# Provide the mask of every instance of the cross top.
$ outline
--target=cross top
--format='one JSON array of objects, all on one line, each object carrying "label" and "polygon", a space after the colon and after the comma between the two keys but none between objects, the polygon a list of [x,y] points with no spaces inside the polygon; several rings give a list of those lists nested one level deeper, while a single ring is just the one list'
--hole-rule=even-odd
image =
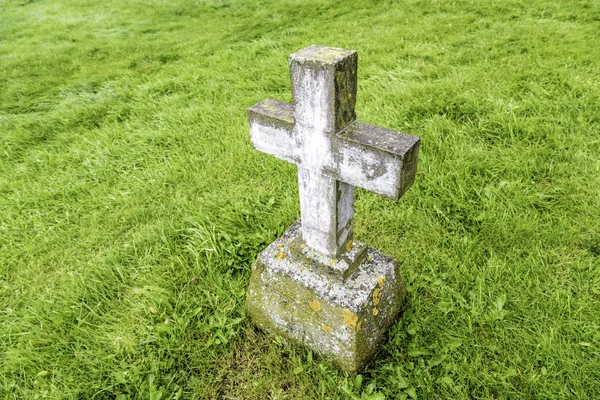
[{"label": "cross top", "polygon": [[358,55],[356,51],[317,46],[311,46],[292,54],[289,58],[294,105],[271,99],[264,100],[248,109],[251,140],[256,149],[297,165],[298,172],[303,240],[307,246],[329,257],[337,257],[352,248],[354,204],[354,185],[393,199],[397,201],[414,182],[420,138],[356,121],[354,108],[356,100]]}]

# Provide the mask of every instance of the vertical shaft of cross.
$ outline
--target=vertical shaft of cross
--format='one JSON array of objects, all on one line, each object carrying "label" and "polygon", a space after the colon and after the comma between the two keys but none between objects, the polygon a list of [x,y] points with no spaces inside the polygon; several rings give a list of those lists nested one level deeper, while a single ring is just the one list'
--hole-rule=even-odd
[{"label": "vertical shaft of cross", "polygon": [[357,52],[313,46],[302,50],[290,56],[292,86],[295,102],[295,134],[296,146],[301,152],[302,165],[298,167],[299,185],[303,240],[309,246],[323,253],[334,257],[343,252],[352,238],[354,189],[352,185],[336,180],[327,173],[333,170],[334,157],[330,136],[339,131],[355,120],[354,106],[356,99],[357,73]]},{"label": "vertical shaft of cross", "polygon": [[344,250],[346,245],[352,238],[353,232],[352,227],[353,219],[354,187],[350,185],[313,171],[298,166],[300,201],[303,239],[307,245],[323,253],[334,257]]}]

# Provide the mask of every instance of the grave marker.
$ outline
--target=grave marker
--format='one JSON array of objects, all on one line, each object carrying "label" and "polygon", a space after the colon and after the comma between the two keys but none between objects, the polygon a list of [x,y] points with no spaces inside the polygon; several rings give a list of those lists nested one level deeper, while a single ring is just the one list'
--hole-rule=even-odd
[{"label": "grave marker", "polygon": [[259,255],[251,277],[247,298],[248,313],[259,327],[288,339],[307,345],[345,369],[356,371],[364,366],[387,330],[395,321],[402,307],[406,293],[395,260],[353,239],[354,185],[398,201],[414,181],[420,140],[416,137],[356,121],[354,110],[357,86],[357,52],[318,46],[311,46],[291,55],[289,59],[294,105],[269,99],[248,108],[251,139],[256,149],[298,165],[301,219]]}]

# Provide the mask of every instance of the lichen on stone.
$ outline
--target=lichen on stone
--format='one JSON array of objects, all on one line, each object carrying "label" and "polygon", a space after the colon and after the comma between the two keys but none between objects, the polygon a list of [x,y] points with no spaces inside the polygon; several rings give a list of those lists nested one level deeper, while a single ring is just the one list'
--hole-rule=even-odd
[{"label": "lichen on stone", "polygon": [[358,320],[358,316],[354,313],[347,309],[343,309],[343,318],[344,324],[355,329],[356,329]]},{"label": "lichen on stone", "polygon": [[[363,367],[374,353],[385,332],[394,322],[401,308],[406,293],[398,273],[397,265],[390,257],[372,249],[367,250],[370,260],[365,256],[353,274],[343,281],[334,280],[318,271],[292,251],[292,239],[301,234],[299,222],[285,232],[283,236],[269,246],[259,255],[250,281],[246,305],[250,318],[260,327],[287,340],[306,345],[348,371],[356,371]],[[279,260],[276,256],[277,251],[284,252],[285,258]],[[379,305],[373,305],[375,292],[375,300],[379,299]],[[386,290],[382,298],[382,281]],[[352,246],[353,252],[360,241]]]},{"label": "lichen on stone", "polygon": [[322,311],[322,307],[320,302],[318,300],[314,300],[309,302],[309,306],[313,311],[318,312]]},{"label": "lichen on stone", "polygon": [[381,298],[381,289],[382,288],[378,287],[373,291],[373,303],[376,307],[380,302]]}]

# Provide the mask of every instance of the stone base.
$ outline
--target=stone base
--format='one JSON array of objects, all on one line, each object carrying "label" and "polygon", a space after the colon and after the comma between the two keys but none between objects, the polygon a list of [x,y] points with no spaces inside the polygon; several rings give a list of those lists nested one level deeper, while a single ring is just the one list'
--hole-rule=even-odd
[{"label": "stone base", "polygon": [[[390,257],[361,243],[354,243],[344,259],[325,261],[322,255],[312,254],[301,243],[300,221],[297,221],[278,239],[261,252],[253,269],[246,300],[247,312],[258,327],[293,342],[305,345],[342,368],[356,373],[364,367],[389,328],[394,324],[403,306],[406,296],[406,291],[395,261]],[[334,274],[340,268],[335,268],[337,263],[346,263],[350,273],[341,272]]]}]

